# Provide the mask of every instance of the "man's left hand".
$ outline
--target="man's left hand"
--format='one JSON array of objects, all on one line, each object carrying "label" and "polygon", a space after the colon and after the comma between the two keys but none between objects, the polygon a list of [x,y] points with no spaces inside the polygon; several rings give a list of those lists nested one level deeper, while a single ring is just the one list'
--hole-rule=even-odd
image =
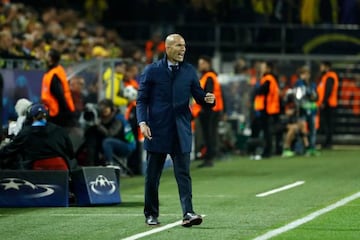
[{"label": "man's left hand", "polygon": [[215,101],[215,95],[212,93],[206,93],[206,95],[204,99],[206,103],[213,104]]}]

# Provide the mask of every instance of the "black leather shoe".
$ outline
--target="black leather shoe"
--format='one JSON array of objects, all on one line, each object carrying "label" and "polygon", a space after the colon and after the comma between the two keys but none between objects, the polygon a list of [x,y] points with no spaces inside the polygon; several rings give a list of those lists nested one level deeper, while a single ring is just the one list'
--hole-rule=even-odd
[{"label": "black leather shoe", "polygon": [[146,217],[145,223],[150,226],[155,226],[160,224],[160,223],[157,218],[152,216],[147,216],[149,217]]},{"label": "black leather shoe", "polygon": [[189,213],[185,214],[185,215],[183,219],[182,226],[185,227],[192,227],[194,225],[200,225],[202,222],[202,218],[201,216],[194,213]]}]

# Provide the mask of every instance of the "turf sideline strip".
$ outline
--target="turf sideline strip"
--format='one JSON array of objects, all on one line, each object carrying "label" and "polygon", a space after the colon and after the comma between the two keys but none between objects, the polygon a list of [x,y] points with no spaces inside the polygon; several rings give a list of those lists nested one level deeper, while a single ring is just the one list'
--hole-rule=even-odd
[{"label": "turf sideline strip", "polygon": [[360,192],[358,192],[348,197],[344,198],[333,204],[314,212],[304,217],[294,221],[286,225],[276,229],[270,231],[264,234],[253,239],[254,240],[267,240],[271,238],[276,236],[293,229],[312,220],[321,215],[331,211],[348,203],[358,198],[360,198]]},{"label": "turf sideline strip", "polygon": [[262,193],[257,194],[256,197],[263,197],[282,191],[287,190],[293,188],[297,186],[299,186],[305,183],[305,181],[297,181],[297,182],[290,184],[284,186],[279,188],[273,189],[269,191]]},{"label": "turf sideline strip", "polygon": [[[137,217],[144,216],[144,214],[140,213],[139,214],[127,213],[53,213],[51,214],[37,214],[38,217],[48,216],[53,217]],[[27,214],[19,214],[14,213],[10,214],[0,214],[0,217],[7,217],[11,216],[20,217],[29,217],[29,215]],[[173,217],[174,216],[178,216],[178,214],[160,214],[163,216],[169,216]]]},{"label": "turf sideline strip", "polygon": [[[134,240],[142,238],[150,235],[156,233],[169,229],[182,224],[182,220],[179,220],[179,221],[172,223],[166,225],[161,227],[157,227],[151,230],[144,232],[136,234],[126,238],[121,239],[124,240]],[[203,218],[207,215],[201,215]]]}]

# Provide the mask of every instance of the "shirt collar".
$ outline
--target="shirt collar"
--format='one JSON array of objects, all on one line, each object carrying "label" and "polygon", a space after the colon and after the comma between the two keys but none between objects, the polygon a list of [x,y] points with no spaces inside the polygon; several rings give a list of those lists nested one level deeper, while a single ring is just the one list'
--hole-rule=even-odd
[{"label": "shirt collar", "polygon": [[179,66],[179,63],[175,64],[173,63],[168,60],[167,59],[167,63],[169,70],[171,70],[171,66]]}]

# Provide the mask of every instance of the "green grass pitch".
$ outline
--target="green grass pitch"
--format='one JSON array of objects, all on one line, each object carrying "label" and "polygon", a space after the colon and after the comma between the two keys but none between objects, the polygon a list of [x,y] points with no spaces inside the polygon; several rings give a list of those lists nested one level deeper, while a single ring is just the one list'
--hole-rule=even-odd
[{"label": "green grass pitch", "polygon": [[[188,229],[178,226],[144,237],[143,239],[167,240],[172,239],[253,239],[271,230],[281,227],[337,202],[360,191],[360,150],[338,150],[324,151],[319,157],[304,157],[284,158],[278,157],[254,162],[247,157],[232,156],[216,162],[214,168],[196,169],[197,162],[192,162],[193,198],[194,207],[197,213],[206,215],[203,224]],[[123,204],[112,206],[74,207],[60,208],[0,208],[0,231],[2,240],[39,240],[76,239],[80,240],[121,239],[154,229],[145,225],[143,214],[143,184],[144,180],[142,176],[130,178],[121,178],[121,193]],[[360,239],[360,198],[346,204],[293,229],[277,235],[273,239],[305,240],[309,239],[334,240]],[[172,169],[166,169],[163,174],[160,187],[160,220],[163,226],[180,220],[182,216],[176,184]],[[264,197],[256,197],[256,194],[278,188],[298,181],[306,181],[302,185]]]}]

